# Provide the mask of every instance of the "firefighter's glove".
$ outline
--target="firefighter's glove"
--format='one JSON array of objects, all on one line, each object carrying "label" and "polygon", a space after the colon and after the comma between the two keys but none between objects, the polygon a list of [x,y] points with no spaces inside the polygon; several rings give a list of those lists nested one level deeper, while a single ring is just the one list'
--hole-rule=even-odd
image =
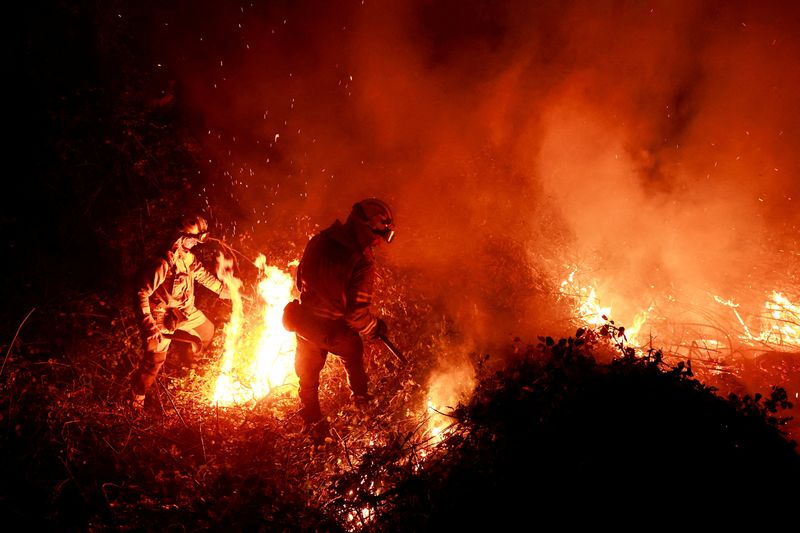
[{"label": "firefighter's glove", "polygon": [[381,318],[377,318],[375,326],[372,331],[370,337],[373,340],[379,340],[383,336],[385,336],[388,332],[388,327],[386,323]]},{"label": "firefighter's glove", "polygon": [[142,323],[142,330],[148,342],[162,343],[163,337],[161,331],[152,315],[148,314],[143,318]]}]

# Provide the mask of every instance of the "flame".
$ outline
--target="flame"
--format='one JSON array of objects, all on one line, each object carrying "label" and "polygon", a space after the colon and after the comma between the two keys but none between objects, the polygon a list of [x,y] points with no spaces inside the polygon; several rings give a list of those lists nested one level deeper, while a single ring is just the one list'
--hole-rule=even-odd
[{"label": "flame", "polygon": [[770,298],[765,304],[766,315],[762,320],[761,340],[783,346],[800,347],[800,307],[780,292],[773,291]]},{"label": "flame", "polygon": [[[605,306],[601,305],[596,288],[597,283],[591,283],[587,285],[582,285],[575,280],[576,269],[571,271],[566,280],[562,281],[560,288],[561,295],[570,299],[574,302],[574,311],[577,319],[583,324],[589,327],[602,326],[608,322],[612,311],[612,305]],[[622,324],[625,328],[625,339],[628,345],[639,346],[638,334],[646,322],[653,307],[647,310],[637,312],[630,324]]]},{"label": "flame", "polygon": [[643,342],[638,339],[638,335],[648,318],[650,310],[646,311],[639,311],[634,317],[632,325],[626,328],[625,333],[629,345],[634,346],[641,346]]},{"label": "flame", "polygon": [[[752,340],[777,347],[800,348],[800,306],[792,301],[781,292],[773,290],[764,305],[764,312],[761,318],[760,331],[759,335],[753,335],[745,326],[743,338],[747,340]],[[737,318],[741,319],[737,312]]]},{"label": "flame", "polygon": [[447,431],[454,420],[446,414],[472,393],[475,385],[475,377],[473,365],[464,365],[456,365],[443,371],[436,372],[430,377],[427,404],[427,411],[429,415],[428,424],[428,433],[431,444],[437,444],[445,438]]},{"label": "flame", "polygon": [[360,511],[351,511],[347,513],[346,521],[351,522],[357,522],[357,524],[351,524],[354,528],[350,531],[356,531],[355,527],[362,527],[374,521],[377,516],[376,511],[368,507],[360,508]]},{"label": "flame", "polygon": [[800,347],[800,306],[794,302],[780,291],[773,290],[763,305],[764,312],[760,315],[760,327],[758,333],[754,334],[748,326],[738,310],[739,306],[730,299],[726,299],[713,295],[714,300],[724,306],[731,308],[742,328],[739,338],[750,344],[755,343],[768,346],[772,349],[787,348],[794,349]]},{"label": "flame", "polygon": [[[796,303],[781,291],[772,290],[769,294],[760,314],[760,325],[754,328],[749,325],[739,306],[733,299],[711,294],[712,298],[719,304],[731,309],[736,319],[736,327],[741,328],[737,338],[751,345],[756,345],[770,349],[800,349],[800,303]],[[593,327],[605,324],[611,315],[612,305],[603,306],[595,282],[583,285],[576,281],[576,268],[560,285],[560,295],[571,299],[575,316],[587,327]],[[637,312],[634,316],[631,325],[625,324],[625,341],[629,346],[640,347],[644,344],[638,337],[653,310],[652,305],[649,309]],[[680,341],[680,346],[689,345],[694,349],[703,349],[717,352],[726,346],[723,340],[698,337],[689,341]],[[670,339],[661,339],[666,343]]]},{"label": "flame", "polygon": [[260,323],[254,326],[252,334],[245,336],[245,319],[242,300],[239,290],[242,282],[232,275],[232,265],[226,264],[224,257],[219,259],[218,275],[226,284],[231,291],[232,307],[230,321],[224,327],[224,349],[211,402],[221,406],[226,406],[244,403],[262,398],[279,386],[297,382],[294,367],[295,335],[283,329],[282,320],[283,307],[291,300],[294,283],[291,274],[273,266],[267,265],[264,255],[259,255],[254,265],[260,270],[258,285],[258,302],[253,303],[255,316],[260,317]]}]

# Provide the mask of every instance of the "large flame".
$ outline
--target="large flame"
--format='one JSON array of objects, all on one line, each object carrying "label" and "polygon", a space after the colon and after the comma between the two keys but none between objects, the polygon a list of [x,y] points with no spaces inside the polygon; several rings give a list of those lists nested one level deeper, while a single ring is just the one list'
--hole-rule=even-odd
[{"label": "large flame", "polygon": [[[294,368],[295,335],[283,329],[282,320],[283,307],[292,299],[293,282],[291,274],[276,267],[267,265],[265,256],[259,255],[254,265],[260,269],[257,301],[252,301],[252,315],[245,317],[242,299],[239,293],[241,281],[232,276],[232,268],[220,257],[218,275],[226,284],[231,291],[232,307],[230,322],[224,328],[224,350],[212,398],[213,403],[224,406],[244,403],[262,398],[278,386],[297,383]],[[249,326],[252,331],[246,331],[246,319],[255,318],[258,323]]]},{"label": "large flame", "polygon": [[[573,269],[560,286],[560,292],[562,296],[568,298],[572,301],[576,317],[581,323],[590,327],[603,325],[611,319],[612,305],[602,305],[601,300],[597,293],[596,282],[585,285],[580,284],[575,277],[577,270]],[[624,326],[624,338],[629,346],[639,346],[639,341],[637,337],[646,321],[652,309],[636,312],[629,323],[621,322],[620,325]]]},{"label": "large flame", "polygon": [[437,371],[432,374],[429,381],[427,404],[428,417],[428,433],[431,444],[436,444],[443,439],[448,428],[453,424],[454,420],[449,414],[458,404],[468,398],[475,386],[475,372],[473,366],[469,364],[461,364]]}]

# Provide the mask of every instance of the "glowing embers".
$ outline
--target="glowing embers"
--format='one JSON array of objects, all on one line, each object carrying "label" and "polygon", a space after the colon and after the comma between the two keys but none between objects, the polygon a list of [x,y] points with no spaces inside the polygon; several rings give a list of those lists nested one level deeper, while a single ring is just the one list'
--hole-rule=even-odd
[{"label": "glowing embers", "polygon": [[[280,269],[266,264],[266,258],[260,254],[254,265],[259,268],[258,296],[246,318],[239,290],[242,282],[230,275],[230,269],[220,268],[218,274],[231,290],[232,308],[230,320],[224,329],[224,350],[211,400],[217,405],[224,406],[244,403],[262,398],[278,386],[297,383],[294,368],[295,335],[283,329],[282,322],[283,307],[292,299],[293,281],[291,274]],[[257,323],[249,324],[254,316]]]},{"label": "glowing embers", "polygon": [[766,315],[762,318],[761,341],[778,346],[789,346],[793,348],[800,347],[800,307],[785,296],[781,292],[773,291],[770,298],[765,304]]},{"label": "glowing embers", "polygon": [[[572,270],[566,280],[562,281],[559,289],[560,295],[570,301],[573,308],[575,317],[584,325],[590,327],[602,326],[610,321],[612,305],[605,306],[601,304],[601,300],[597,293],[596,283],[582,284],[574,279],[578,270]],[[651,310],[636,312],[630,324],[622,323],[617,326],[623,326],[622,332],[624,336],[619,339],[624,340],[628,345],[639,346],[637,335],[646,321]],[[613,300],[613,298],[604,299],[603,304]]]},{"label": "glowing embers", "polygon": [[[356,531],[360,528],[372,523],[377,516],[376,510],[369,507],[364,507],[357,511],[351,511],[347,514],[346,518],[349,527],[348,531]],[[355,491],[349,491],[348,496],[352,497]],[[374,496],[378,496],[376,493]]]},{"label": "glowing embers", "polygon": [[765,345],[772,349],[788,348],[793,349],[800,347],[800,306],[787,297],[781,292],[773,290],[764,305],[764,311],[760,318],[760,332],[755,336],[748,327],[736,308],[740,307],[729,300],[723,300],[714,295],[716,301],[732,309],[743,329],[743,334],[739,337],[746,341],[751,341]]}]

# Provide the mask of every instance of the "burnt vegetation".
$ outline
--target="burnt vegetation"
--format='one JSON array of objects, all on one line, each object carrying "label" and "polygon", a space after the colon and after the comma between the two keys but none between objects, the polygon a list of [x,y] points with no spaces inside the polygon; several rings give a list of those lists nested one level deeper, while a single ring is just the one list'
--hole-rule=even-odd
[{"label": "burnt vegetation", "polygon": [[[377,405],[367,414],[352,410],[343,369],[334,358],[326,365],[321,399],[335,430],[326,443],[316,446],[301,433],[295,394],[281,387],[255,404],[223,409],[207,402],[208,376],[220,353],[221,331],[197,370],[182,369],[177,355],[169,358],[143,414],[134,414],[124,404],[128,376],[141,354],[129,282],[174,212],[188,200],[199,202],[191,176],[208,172],[198,144],[181,126],[186,118],[168,97],[170,84],[143,71],[132,58],[121,76],[107,64],[110,57],[134,58],[125,36],[98,35],[98,43],[82,41],[84,33],[60,34],[88,17],[98,24],[113,24],[89,9],[60,7],[49,13],[24,13],[18,67],[21,100],[34,111],[20,126],[16,156],[25,173],[6,197],[2,217],[8,273],[3,279],[5,302],[0,340],[0,508],[5,522],[39,530],[216,531],[324,530],[403,531],[507,526],[552,518],[575,523],[588,510],[605,510],[601,517],[680,515],[687,505],[712,517],[721,502],[759,512],[781,512],[782,504],[797,497],[800,462],[794,443],[782,431],[789,402],[785,390],[776,386],[770,394],[723,395],[696,378],[687,362],[667,365],[658,350],[636,355],[621,342],[619,327],[611,323],[595,330],[578,329],[569,338],[536,337],[539,332],[518,332],[534,340],[511,343],[504,352],[463,354],[478,371],[473,395],[444,412],[451,423],[441,443],[427,435],[426,384],[444,344],[457,344],[458,330],[421,294],[412,292],[414,272],[382,271],[380,303],[392,326],[392,338],[412,360],[403,368],[380,345],[367,347],[368,370]],[[275,265],[297,257],[304,220],[292,229],[277,227],[259,243],[243,232],[227,240],[250,257],[265,244]],[[229,304],[210,299],[199,303],[219,326],[228,318]],[[220,201],[215,217],[219,233],[242,213]],[[255,274],[240,260],[236,272],[249,284]],[[63,46],[65,64],[51,56],[50,46]],[[60,42],[40,40],[51,31]]]}]

